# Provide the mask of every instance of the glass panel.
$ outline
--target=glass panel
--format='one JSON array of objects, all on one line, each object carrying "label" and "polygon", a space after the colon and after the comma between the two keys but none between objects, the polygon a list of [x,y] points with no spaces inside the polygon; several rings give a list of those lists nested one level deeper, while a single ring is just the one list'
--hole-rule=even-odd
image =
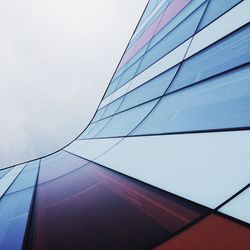
[{"label": "glass panel", "polygon": [[128,48],[130,48],[139,38],[152,24],[162,13],[173,0],[169,0],[171,1],[165,1],[165,2],[153,16],[141,30],[140,30],[135,37],[134,36],[131,43],[130,43]]},{"label": "glass panel", "polygon": [[188,246],[188,249],[200,249],[204,250],[221,249],[233,249],[243,249],[248,250],[250,243],[250,232],[249,228],[240,225],[231,221],[215,215],[211,215],[182,233],[169,240],[163,244],[153,249],[156,250],[172,250],[183,249],[183,246]]},{"label": "glass panel", "polygon": [[22,170],[26,164],[22,164],[14,167],[0,179],[0,199],[2,196],[10,186],[17,177]]},{"label": "glass panel", "polygon": [[106,118],[108,119],[105,119],[98,121],[95,122],[90,124],[84,132],[78,139],[79,140],[88,138],[92,138],[93,137],[105,127],[109,122],[111,118]]},{"label": "glass panel", "polygon": [[0,170],[0,178],[1,178],[8,172],[13,168],[6,168],[8,169]]},{"label": "glass panel", "polygon": [[250,71],[249,67],[243,67],[243,68],[232,71],[226,74],[211,79],[189,88],[184,89],[169,95],[165,96],[154,110],[147,118],[132,134],[170,133],[177,132],[202,130],[243,127],[250,125],[250,86],[249,82],[250,76]]},{"label": "glass panel", "polygon": [[33,188],[29,188],[9,195],[5,195],[0,201],[0,249],[7,250],[11,250],[22,249],[23,240],[27,222],[29,212],[32,199],[33,192]]},{"label": "glass panel", "polygon": [[116,89],[121,77],[117,77],[117,78],[111,81],[110,85],[109,85],[106,93],[105,94],[104,98],[105,98],[115,91],[115,89]]},{"label": "glass panel", "polygon": [[218,210],[221,212],[236,218],[250,224],[250,188],[248,188],[222,207]]},{"label": "glass panel", "polygon": [[150,49],[162,39],[177,26],[182,22],[192,13],[203,3],[207,0],[199,0],[197,1],[193,1],[190,3],[177,15],[163,28],[154,36],[150,43],[149,48]]},{"label": "glass panel", "polygon": [[177,70],[179,66],[174,67],[149,81],[132,91],[125,95],[124,99],[118,111],[126,110],[127,109],[145,102],[160,96],[163,95],[175,75]]},{"label": "glass panel", "polygon": [[7,194],[9,194],[15,192],[32,187],[35,185],[37,177],[39,165],[39,160],[27,164],[26,166],[17,178],[12,184],[6,193]]},{"label": "glass panel", "polygon": [[184,62],[180,68],[177,76],[174,80],[168,92],[171,92],[178,89],[194,83],[237,66],[246,63],[250,61],[250,25],[244,27],[211,46],[200,52]]},{"label": "glass panel", "polygon": [[193,35],[195,32],[198,24],[206,6],[206,4],[204,4],[200,7],[171,32],[166,36],[161,41],[145,54],[138,70],[137,74],[138,74],[151,65],[182,43]]},{"label": "glass panel", "polygon": [[123,95],[121,98],[119,98],[111,103],[107,105],[107,108],[102,118],[104,118],[114,114],[114,112],[115,114],[120,105],[123,99]]},{"label": "glass panel", "polygon": [[129,69],[129,67],[133,65],[138,60],[143,56],[146,51],[148,47],[148,44],[146,44],[143,48],[128,60],[128,62],[119,69],[119,72],[117,72],[117,76],[121,75],[124,72]]},{"label": "glass panel", "polygon": [[199,31],[201,29],[214,20],[221,15],[226,12],[235,5],[240,2],[242,1],[240,0],[210,0],[208,7],[199,27]]},{"label": "glass panel", "polygon": [[117,85],[116,89],[120,88],[122,86],[134,77],[141,62],[142,58],[140,59],[134,64],[124,72],[121,76],[121,78],[118,85]]},{"label": "glass panel", "polygon": [[51,157],[53,160],[53,156],[50,156],[43,159],[41,159],[41,163],[39,175],[38,184],[39,184],[50,181],[56,178],[58,178],[70,172],[75,170],[80,167],[86,164],[88,161],[85,160],[81,158],[68,153],[64,151],[60,151],[61,154],[65,155],[67,155],[62,158],[57,160],[58,161],[51,161]]},{"label": "glass panel", "polygon": [[98,120],[102,118],[104,111],[105,113],[106,107],[102,107],[104,108],[99,109],[94,117],[94,120],[93,118],[92,123],[97,121]]},{"label": "glass panel", "polygon": [[118,114],[112,117],[110,123],[96,135],[97,138],[101,137],[118,136],[125,136],[137,126],[153,107],[155,105],[156,101],[151,101],[153,102],[148,103],[121,113]]},{"label": "glass panel", "polygon": [[101,167],[93,163],[89,163],[86,167],[81,168],[76,171],[62,177],[51,182],[38,186],[34,209],[30,234],[27,240],[27,249],[44,249],[49,250],[62,249],[66,246],[70,249],[112,249],[116,250],[131,249],[152,249],[153,246],[181,228],[208,212],[207,209],[178,197],[168,194],[132,179]]},{"label": "glass panel", "polygon": [[94,130],[97,129],[96,125],[98,124],[96,123],[92,123],[88,125],[88,126],[84,131],[79,137],[78,139],[83,139],[84,138]]}]

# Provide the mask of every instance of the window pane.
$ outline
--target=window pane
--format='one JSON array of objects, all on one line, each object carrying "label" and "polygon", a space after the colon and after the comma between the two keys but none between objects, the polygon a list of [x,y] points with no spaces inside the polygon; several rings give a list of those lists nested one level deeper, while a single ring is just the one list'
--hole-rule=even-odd
[{"label": "window pane", "polygon": [[233,128],[250,126],[250,86],[249,82],[250,78],[250,70],[247,66],[242,68],[203,82],[190,88],[187,88],[164,97],[152,113],[147,118],[132,134],[169,133],[202,130]]},{"label": "window pane", "polygon": [[5,195],[0,201],[0,212],[1,210],[0,217],[0,249],[9,250],[22,249],[23,240],[27,222],[29,212],[32,199],[33,192],[33,188],[29,188],[19,192],[14,193],[9,195]]},{"label": "window pane", "polygon": [[199,81],[237,66],[246,63],[250,61],[250,25],[244,27],[218,42],[214,44],[187,60],[183,62],[182,66],[181,66],[177,76],[175,79],[168,92],[171,92],[175,90],[192,84]]}]

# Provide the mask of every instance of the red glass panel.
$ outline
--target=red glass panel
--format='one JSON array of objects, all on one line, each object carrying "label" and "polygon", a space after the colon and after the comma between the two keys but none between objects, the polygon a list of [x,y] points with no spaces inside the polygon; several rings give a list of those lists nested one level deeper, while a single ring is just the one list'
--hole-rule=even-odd
[{"label": "red glass panel", "polygon": [[151,248],[173,233],[205,213],[207,213],[207,209],[187,201],[151,187],[147,185],[99,166],[93,163],[89,163],[75,171],[46,183],[38,185],[36,195],[31,228],[25,249],[75,249],[140,249]]},{"label": "red glass panel", "polygon": [[234,222],[216,215],[210,215],[200,222],[196,224],[189,229],[180,234],[161,245],[155,248],[155,250],[178,250],[182,249],[189,250],[234,250],[238,249],[241,250],[250,250],[250,229]]}]

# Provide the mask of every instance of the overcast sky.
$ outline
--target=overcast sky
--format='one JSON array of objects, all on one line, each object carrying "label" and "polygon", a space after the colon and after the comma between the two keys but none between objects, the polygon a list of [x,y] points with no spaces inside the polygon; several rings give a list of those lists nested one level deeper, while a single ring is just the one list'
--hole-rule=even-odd
[{"label": "overcast sky", "polygon": [[97,0],[93,1],[81,0],[9,0],[0,2],[0,139],[0,168],[51,153],[73,140],[84,128],[92,117],[139,18],[148,0]]}]

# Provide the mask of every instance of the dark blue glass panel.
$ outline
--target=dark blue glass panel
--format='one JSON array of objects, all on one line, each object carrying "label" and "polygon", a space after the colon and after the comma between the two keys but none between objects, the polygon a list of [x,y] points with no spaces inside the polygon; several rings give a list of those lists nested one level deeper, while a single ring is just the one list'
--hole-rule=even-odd
[{"label": "dark blue glass panel", "polygon": [[3,196],[0,202],[0,249],[7,250],[17,250],[22,249],[23,240],[27,222],[28,217],[32,200],[33,192],[33,188],[29,188],[15,193]]},{"label": "dark blue glass panel", "polygon": [[134,90],[130,92],[125,96],[123,101],[118,111],[126,110],[127,109],[145,102],[158,97],[164,94],[164,93],[174,77],[179,66],[176,66],[147,82]]},{"label": "dark blue glass panel", "polygon": [[16,179],[12,184],[8,190],[7,189],[7,194],[8,194],[19,191],[25,189],[35,186],[36,181],[39,167],[39,160],[32,162],[27,164],[26,166]]},{"label": "dark blue glass panel", "polygon": [[241,68],[213,78],[198,84],[170,94],[165,96],[154,110],[132,134],[137,135],[141,134],[164,133],[184,132],[189,131],[209,130],[231,128],[246,127],[250,126],[250,68],[246,66]]},{"label": "dark blue glass panel", "polygon": [[170,92],[194,83],[237,66],[246,63],[250,61],[250,25],[248,25],[235,32],[207,48],[184,62],[180,68],[178,74],[170,88],[168,92]]},{"label": "dark blue glass panel", "polygon": [[204,4],[200,7],[192,14],[186,19],[163,39],[150,50],[145,54],[138,70],[137,73],[138,74],[154,63],[162,57],[167,54],[172,50],[189,38],[194,34],[201,18],[203,13],[206,6],[206,4]]},{"label": "dark blue glass panel", "polygon": [[203,28],[203,27],[207,25],[221,15],[227,11],[241,1],[242,0],[210,0],[208,7],[206,11],[199,27],[199,30]]}]

